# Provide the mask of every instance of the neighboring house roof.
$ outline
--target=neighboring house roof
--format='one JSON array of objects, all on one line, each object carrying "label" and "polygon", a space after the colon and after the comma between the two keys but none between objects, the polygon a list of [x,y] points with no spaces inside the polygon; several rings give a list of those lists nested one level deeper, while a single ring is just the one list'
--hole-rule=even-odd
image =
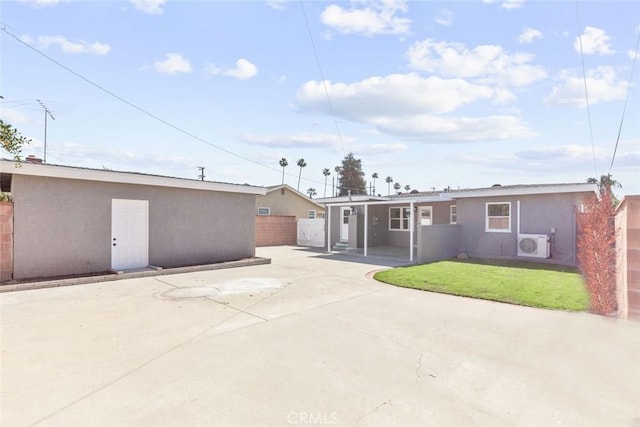
[{"label": "neighboring house roof", "polygon": [[282,185],[268,186],[267,189],[266,194],[285,188],[287,189],[296,195],[302,198],[315,205],[320,209],[324,209],[324,206],[318,202],[318,199],[313,199],[298,191],[290,186],[286,184],[280,184]]},{"label": "neighboring house roof", "polygon": [[200,180],[130,172],[116,171],[104,169],[95,169],[80,167],[49,164],[41,164],[24,162],[17,164],[12,160],[0,159],[0,173],[7,174],[47,177],[103,182],[144,185],[225,192],[259,195],[266,194],[267,189],[263,187]]},{"label": "neighboring house roof", "polygon": [[409,193],[404,193],[382,197],[364,196],[340,197],[321,199],[317,200],[329,205],[333,204],[364,203],[374,203],[378,202],[383,204],[409,202],[424,202],[447,201],[464,198],[483,197],[510,196],[542,194],[574,193],[585,192],[597,192],[598,187],[597,184],[584,183],[560,183],[556,184],[499,185],[482,188],[450,190]]}]

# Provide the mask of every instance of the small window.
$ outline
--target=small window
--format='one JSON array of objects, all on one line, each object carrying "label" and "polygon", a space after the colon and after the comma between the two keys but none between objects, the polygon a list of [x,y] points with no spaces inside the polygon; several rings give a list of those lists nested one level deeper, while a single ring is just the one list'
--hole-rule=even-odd
[{"label": "small window", "polygon": [[308,213],[308,218],[311,219],[315,219],[316,217],[316,210],[309,210]]},{"label": "small window", "polygon": [[510,201],[505,203],[486,203],[486,232],[511,232],[510,209],[511,205]]},{"label": "small window", "polygon": [[270,214],[270,208],[266,208],[263,207],[259,208],[258,209],[258,215],[265,216],[271,215]]},{"label": "small window", "polygon": [[389,209],[389,230],[409,230],[409,224],[410,208],[405,208],[393,207]]},{"label": "small window", "polygon": [[456,224],[457,222],[457,209],[456,205],[451,205],[450,208],[450,224]]}]

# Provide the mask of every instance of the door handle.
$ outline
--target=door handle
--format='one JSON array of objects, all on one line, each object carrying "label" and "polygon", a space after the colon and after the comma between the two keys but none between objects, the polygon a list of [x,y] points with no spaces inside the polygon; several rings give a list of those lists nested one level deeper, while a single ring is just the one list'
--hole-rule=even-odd
[{"label": "door handle", "polygon": [[114,242],[112,246],[114,246],[114,247],[118,245],[115,243]]}]

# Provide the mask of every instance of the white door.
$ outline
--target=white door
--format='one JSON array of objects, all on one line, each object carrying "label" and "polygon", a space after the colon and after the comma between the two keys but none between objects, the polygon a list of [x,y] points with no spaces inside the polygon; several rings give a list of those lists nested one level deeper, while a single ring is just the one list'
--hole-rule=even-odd
[{"label": "white door", "polygon": [[115,270],[122,270],[148,267],[148,201],[144,200],[136,200],[112,199],[112,206],[111,267]]},{"label": "white door", "polygon": [[348,207],[341,207],[341,217],[340,236],[340,240],[344,241],[348,241],[349,237],[349,217],[351,213],[351,209]]},{"label": "white door", "polygon": [[423,226],[432,225],[432,207],[430,206],[419,206],[419,209],[418,224]]}]

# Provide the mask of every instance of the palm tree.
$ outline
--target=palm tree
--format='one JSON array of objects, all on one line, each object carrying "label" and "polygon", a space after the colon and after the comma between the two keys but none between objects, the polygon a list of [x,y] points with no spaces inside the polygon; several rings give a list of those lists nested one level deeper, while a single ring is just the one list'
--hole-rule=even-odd
[{"label": "palm tree", "polygon": [[376,191],[375,190],[375,180],[380,177],[379,176],[377,172],[376,172],[372,174],[373,184],[372,195],[375,195]]},{"label": "palm tree", "polygon": [[307,166],[307,165],[304,159],[302,158],[300,158],[297,162],[297,166],[299,166],[300,167],[299,174],[297,189],[299,192],[299,188],[301,176],[301,172],[303,168]]},{"label": "palm tree", "polygon": [[313,196],[317,195],[316,190],[313,188],[308,188],[307,191],[306,191],[310,198],[313,198]]},{"label": "palm tree", "polygon": [[401,184],[397,182],[394,184],[394,188],[399,195],[399,191],[401,187]]},{"label": "palm tree", "polygon": [[409,192],[411,188],[410,185],[405,185],[404,188],[405,191],[408,192]]},{"label": "palm tree", "polygon": [[283,157],[279,162],[279,163],[282,168],[282,184],[284,184],[284,181],[285,167],[288,166],[288,162],[286,158]]},{"label": "palm tree", "polygon": [[391,176],[387,176],[389,177],[386,177],[385,181],[388,185],[388,195],[390,195],[390,185],[393,181],[393,178]]},{"label": "palm tree", "polygon": [[329,169],[328,168],[324,168],[322,172],[325,178],[324,187],[324,196],[322,197],[326,197],[326,193],[327,179],[331,174]]}]

